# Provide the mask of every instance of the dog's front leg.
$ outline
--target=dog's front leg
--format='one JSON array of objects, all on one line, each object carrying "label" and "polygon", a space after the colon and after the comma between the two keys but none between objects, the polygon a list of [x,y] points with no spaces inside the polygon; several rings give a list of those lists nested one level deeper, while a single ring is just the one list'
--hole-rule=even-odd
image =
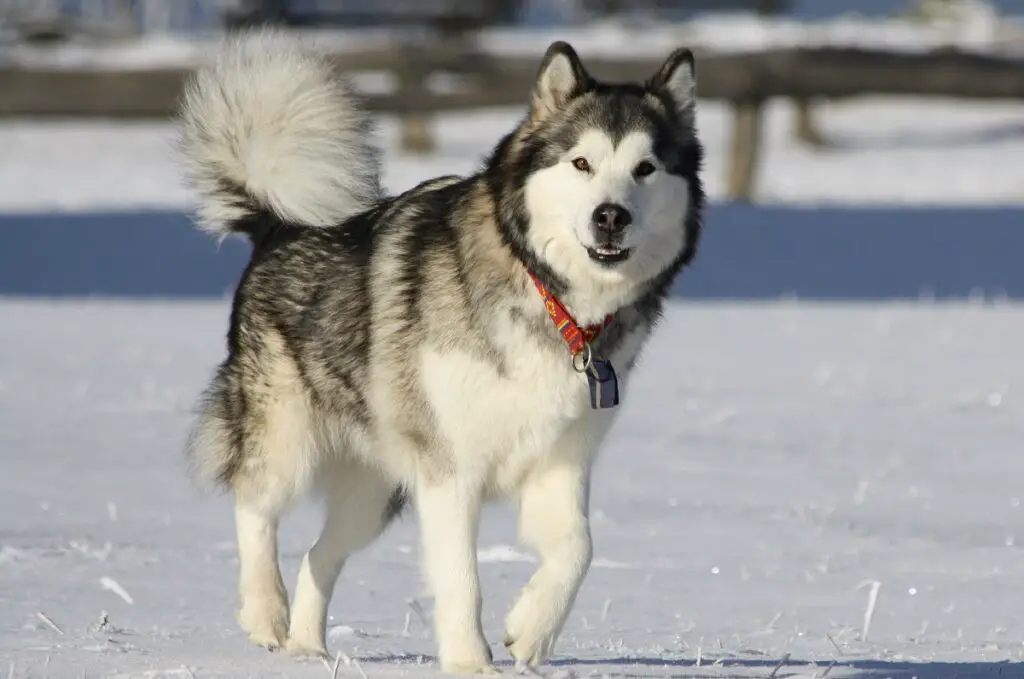
[{"label": "dog's front leg", "polygon": [[506,620],[505,644],[519,666],[533,666],[544,662],[549,656],[574,603],[577,593],[590,565],[592,550],[588,519],[589,465],[582,459],[554,461],[530,474],[521,488],[519,506],[519,527],[521,541],[539,553],[541,564],[524,589]]},{"label": "dog's front leg", "polygon": [[416,499],[420,522],[422,549],[426,576],[435,599],[435,631],[441,670],[453,674],[500,674],[493,666],[492,654],[483,636],[480,619],[481,611],[481,597],[477,569],[476,544],[482,500],[482,488],[455,476],[446,480],[420,479]]}]

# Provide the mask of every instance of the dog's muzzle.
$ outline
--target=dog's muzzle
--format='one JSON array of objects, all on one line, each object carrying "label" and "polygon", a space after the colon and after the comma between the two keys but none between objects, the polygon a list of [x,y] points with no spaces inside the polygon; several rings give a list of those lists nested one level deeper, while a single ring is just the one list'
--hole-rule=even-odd
[{"label": "dog's muzzle", "polygon": [[632,215],[626,208],[620,205],[611,203],[602,203],[595,208],[592,217],[592,227],[597,245],[587,249],[591,259],[603,264],[610,265],[622,262],[629,258],[632,249],[621,247],[626,228],[632,223]]}]

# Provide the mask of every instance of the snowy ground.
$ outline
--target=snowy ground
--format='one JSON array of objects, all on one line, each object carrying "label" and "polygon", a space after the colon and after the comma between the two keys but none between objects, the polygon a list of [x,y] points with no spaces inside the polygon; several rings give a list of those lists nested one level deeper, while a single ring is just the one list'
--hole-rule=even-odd
[{"label": "snowy ground", "polygon": [[[790,104],[781,101],[770,107],[758,198],[764,204],[811,204],[1024,205],[1024,105],[1017,103],[974,103],[954,100],[866,99],[823,106],[820,113],[821,126],[834,148],[817,152],[792,140],[793,116]],[[187,207],[192,198],[180,184],[180,165],[173,149],[176,128],[170,124],[80,122],[58,123],[0,122],[0,213]],[[390,190],[402,190],[431,175],[471,172],[521,114],[516,110],[502,109],[439,117],[437,124],[439,153],[424,157],[412,157],[397,150],[395,121],[383,118],[378,136],[385,150],[385,182]],[[698,122],[708,151],[705,178],[712,200],[723,197],[731,124],[728,108],[714,102],[702,102]]]},{"label": "snowy ground", "polygon": [[[1007,678],[1020,676],[1024,649],[1024,465],[1020,447],[1024,431],[1024,307],[956,305],[825,306],[781,303],[765,305],[674,305],[643,363],[634,390],[599,464],[593,509],[596,561],[548,673],[554,677],[768,677],[781,658],[790,655],[776,677],[820,675],[836,660],[829,677]],[[12,677],[327,677],[328,668],[251,648],[233,623],[235,560],[231,516],[226,499],[200,496],[186,482],[180,451],[194,396],[221,355],[228,308],[222,303],[6,302],[0,300],[0,675]],[[329,646],[355,657],[366,676],[432,676],[431,637],[410,601],[431,612],[417,574],[415,518],[411,516],[349,565],[336,594]],[[480,540],[486,631],[502,661],[508,660],[499,642],[503,613],[532,568],[531,557],[515,548],[512,514],[502,508],[487,515]],[[314,510],[304,507],[286,524],[282,539],[284,570],[290,583],[316,526]],[[872,582],[881,583],[867,639],[860,639]],[[342,665],[338,676],[359,677],[359,668]]]}]

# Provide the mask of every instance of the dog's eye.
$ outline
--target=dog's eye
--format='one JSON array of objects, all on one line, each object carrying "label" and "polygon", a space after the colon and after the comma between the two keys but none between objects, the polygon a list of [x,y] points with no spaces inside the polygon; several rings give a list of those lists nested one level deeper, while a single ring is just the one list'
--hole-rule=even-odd
[{"label": "dog's eye", "polygon": [[641,161],[634,169],[633,175],[639,178],[651,175],[656,169],[652,163],[648,161]]},{"label": "dog's eye", "polygon": [[583,157],[578,157],[572,160],[573,165],[578,171],[585,172],[591,172],[591,167],[588,161]]}]

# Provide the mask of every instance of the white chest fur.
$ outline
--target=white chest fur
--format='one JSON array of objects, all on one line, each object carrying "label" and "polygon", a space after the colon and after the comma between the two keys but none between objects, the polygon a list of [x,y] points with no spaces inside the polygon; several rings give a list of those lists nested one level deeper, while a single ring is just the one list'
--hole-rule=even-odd
[{"label": "white chest fur", "polygon": [[[498,322],[492,339],[500,355],[489,360],[480,355],[458,350],[442,350],[431,346],[423,347],[421,355],[422,386],[441,432],[450,445],[454,463],[485,478],[495,494],[507,494],[534,464],[552,456],[585,457],[590,455],[614,419],[617,409],[595,410],[591,408],[586,377],[572,369],[569,348],[541,343],[520,324]],[[637,354],[643,333],[637,331],[611,359],[620,364],[620,387],[625,379],[625,367]]]}]

